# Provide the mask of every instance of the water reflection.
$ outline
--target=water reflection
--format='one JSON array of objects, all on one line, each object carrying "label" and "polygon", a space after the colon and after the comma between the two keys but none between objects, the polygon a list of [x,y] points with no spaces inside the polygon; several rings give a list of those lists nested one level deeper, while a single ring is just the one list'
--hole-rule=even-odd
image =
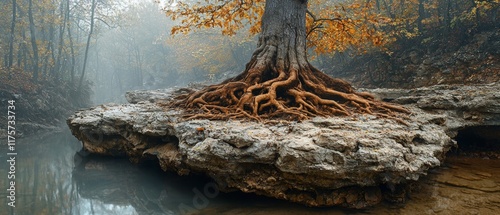
[{"label": "water reflection", "polygon": [[189,204],[192,200],[193,196],[191,190],[199,184],[208,183],[202,180],[186,180],[176,175],[163,173],[156,165],[143,164],[139,166],[133,165],[127,160],[111,160],[108,158],[91,158],[76,167],[73,173],[73,179],[78,189],[78,193],[81,198],[98,200],[100,204],[106,205],[123,206],[131,207],[127,214],[162,214],[169,215],[178,214],[178,206],[182,204]]},{"label": "water reflection", "polygon": [[[94,157],[87,159],[74,158],[75,153],[81,148],[81,144],[67,132],[43,135],[37,138],[26,138],[17,141],[16,185],[16,209],[7,206],[8,162],[0,162],[0,215],[14,214],[23,215],[60,214],[83,215],[89,214],[150,215],[162,214],[171,215],[176,214],[231,215],[246,214],[259,215],[270,214],[274,215],[367,214],[497,214],[500,210],[500,160],[449,158],[445,167],[433,171],[415,188],[416,192],[412,193],[410,201],[403,205],[384,203],[376,207],[361,211],[347,210],[335,208],[310,208],[273,199],[238,193],[225,194],[216,192],[211,181],[200,177],[182,177],[160,171],[158,167],[152,164],[134,165],[125,159],[118,159]],[[6,161],[7,145],[0,145],[0,160]]]},{"label": "water reflection", "polygon": [[[6,191],[9,181],[7,177],[8,162],[0,162],[0,195],[0,215],[15,214],[34,214],[38,215],[47,214],[70,214],[75,215],[98,214],[140,215],[147,214],[179,214],[179,206],[192,204],[194,194],[192,190],[198,186],[211,182],[203,179],[186,178],[163,172],[155,165],[134,165],[125,159],[94,157],[82,159],[74,154],[81,149],[81,144],[67,131],[60,133],[48,134],[35,138],[25,138],[17,141],[16,185],[16,209],[7,206],[7,195]],[[2,143],[0,147],[0,160],[7,160],[7,146]]]},{"label": "water reflection", "polygon": [[[107,205],[99,203],[95,204],[94,200],[83,198],[78,194],[78,190],[72,175],[74,166],[73,157],[74,153],[80,148],[80,144],[67,133],[59,133],[43,135],[37,138],[18,139],[16,148],[18,154],[16,158],[16,196],[15,209],[11,207],[7,206],[7,197],[6,193],[2,192],[0,200],[3,204],[0,207],[0,214],[89,214],[102,212],[108,214],[118,213],[122,210],[126,214],[134,208],[127,206],[119,206]],[[0,162],[0,176],[5,176],[0,178],[1,191],[5,191],[5,186],[9,183],[7,177],[7,172],[8,164],[5,162]],[[1,145],[0,154],[0,160],[7,160],[6,154],[7,152],[5,145]],[[112,213],[106,213],[109,211],[115,211]]]},{"label": "water reflection", "polygon": [[[74,207],[79,200],[77,197],[77,192],[71,179],[73,166],[72,155],[79,146],[69,135],[54,134],[52,135],[45,135],[35,138],[18,139],[16,147],[17,152],[15,180],[16,186],[16,206],[15,210],[7,205],[6,191],[6,187],[8,183],[7,172],[9,166],[7,162],[0,162],[0,203],[0,214],[71,214],[79,209]],[[7,160],[7,146],[1,143],[0,148],[0,160],[4,161]]]}]

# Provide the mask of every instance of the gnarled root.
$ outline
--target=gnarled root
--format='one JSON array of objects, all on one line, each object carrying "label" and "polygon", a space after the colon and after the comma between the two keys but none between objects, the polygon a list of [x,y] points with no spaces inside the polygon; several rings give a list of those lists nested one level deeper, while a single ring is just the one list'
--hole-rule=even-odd
[{"label": "gnarled root", "polygon": [[332,78],[320,72],[310,65],[306,68],[296,69],[291,68],[285,71],[269,67],[252,66],[252,61],[245,72],[234,78],[226,80],[220,84],[209,86],[201,90],[180,96],[173,106],[183,108],[187,119],[201,118],[214,119],[248,118],[256,120],[269,119],[303,120],[317,116],[329,116],[336,115],[349,116],[356,113],[372,114],[381,117],[394,119],[404,124],[397,113],[410,113],[405,108],[384,102],[375,100],[373,96],[367,93],[355,92],[351,85],[344,81]]}]

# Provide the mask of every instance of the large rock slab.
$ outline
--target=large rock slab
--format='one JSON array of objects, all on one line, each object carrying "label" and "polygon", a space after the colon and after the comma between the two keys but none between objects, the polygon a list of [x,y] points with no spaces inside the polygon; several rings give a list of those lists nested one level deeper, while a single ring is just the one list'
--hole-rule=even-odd
[{"label": "large rock slab", "polygon": [[[164,170],[184,175],[194,173],[206,174],[216,181],[221,191],[231,191],[236,190],[279,198],[312,206],[325,206],[340,205],[346,207],[361,208],[380,203],[386,192],[393,194],[398,192],[398,186],[417,180],[431,168],[439,166],[444,159],[446,153],[454,144],[453,133],[465,123],[487,121],[491,124],[498,123],[498,96],[494,86],[485,86],[485,90],[468,97],[468,91],[461,88],[449,89],[432,88],[401,92],[394,90],[372,90],[382,98],[405,104],[412,112],[404,125],[388,119],[382,119],[367,115],[357,115],[350,117],[315,118],[301,122],[277,122],[266,124],[256,122],[236,120],[224,121],[195,120],[183,121],[178,119],[179,111],[164,108],[156,102],[168,102],[174,90],[129,92],[126,96],[132,104],[107,104],[80,111],[71,116],[67,122],[74,135],[83,142],[85,151],[96,154],[128,157],[134,162],[157,160]],[[461,102],[454,97],[472,98],[485,94],[481,101]],[[469,110],[480,115],[476,118],[464,116],[469,112],[463,110]],[[488,98],[489,104],[483,104]],[[442,90],[450,90],[448,94]]]},{"label": "large rock slab", "polygon": [[419,108],[427,111],[433,113],[445,114],[447,116],[446,127],[450,130],[455,130],[461,127],[468,126],[481,125],[486,126],[491,125],[495,126],[500,124],[500,83],[492,83],[494,84],[467,86],[457,85],[439,85],[408,90],[409,89],[375,89],[367,90],[377,95],[384,100],[406,105],[413,105]]}]

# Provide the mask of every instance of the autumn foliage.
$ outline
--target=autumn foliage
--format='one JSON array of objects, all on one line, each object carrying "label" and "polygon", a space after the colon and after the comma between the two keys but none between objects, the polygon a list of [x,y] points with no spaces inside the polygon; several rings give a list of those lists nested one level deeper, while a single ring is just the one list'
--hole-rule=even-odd
[{"label": "autumn foliage", "polygon": [[0,90],[18,93],[25,93],[23,92],[33,93],[41,87],[39,83],[35,83],[32,78],[32,74],[17,68],[0,68]]},{"label": "autumn foliage", "polygon": [[[344,3],[332,3],[331,1],[319,0],[310,0],[307,15],[307,31],[308,47],[311,47],[318,54],[327,53],[337,51],[342,51],[354,46],[360,48],[373,45],[380,46],[385,44],[391,40],[380,30],[380,26],[389,22],[389,19],[373,10],[374,2],[358,0],[348,1]],[[261,17],[264,12],[264,6],[265,0],[239,0],[217,1],[208,0],[194,3],[177,2],[175,6],[168,6],[164,8],[167,15],[174,20],[179,20],[179,24],[171,29],[171,34],[187,34],[196,29],[219,28],[222,34],[231,36],[242,30],[246,31],[250,34],[258,34],[261,30]]]},{"label": "autumn foliage", "polygon": [[172,28],[172,34],[181,33],[187,33],[195,29],[220,27],[223,35],[233,35],[239,30],[250,24],[249,31],[252,34],[257,34],[260,30],[260,17],[262,16],[264,9],[264,0],[231,0],[229,1],[208,1],[191,3],[179,2],[173,7],[168,7],[164,8],[168,16],[174,20],[181,19],[181,24]]},{"label": "autumn foliage", "polygon": [[[308,45],[316,54],[328,54],[344,51],[348,49],[355,49],[363,53],[373,48],[384,48],[397,40],[414,38],[421,35],[426,31],[439,29],[448,30],[465,25],[468,30],[484,24],[498,22],[497,18],[500,11],[500,0],[405,0],[401,1],[391,0],[350,0],[340,1],[318,0],[309,0],[307,21]],[[176,34],[182,33],[187,34],[195,29],[220,28],[222,35],[235,35],[238,31],[242,30],[254,35],[260,32],[260,19],[264,11],[264,0],[237,0],[219,1],[207,0],[195,3],[178,1],[175,7],[171,6],[163,7],[167,15],[174,20],[179,20],[178,25],[172,28],[171,33]]]},{"label": "autumn foliage", "polygon": [[486,21],[491,17],[494,21],[499,11],[499,0],[406,0],[401,1],[389,0],[351,0],[339,1],[317,0],[204,0],[196,3],[179,1],[164,8],[168,16],[178,21],[178,25],[172,28],[172,34],[187,34],[195,29],[214,28],[220,29],[223,35],[233,35],[241,29],[253,34],[259,33],[258,46],[244,71],[239,75],[223,82],[179,97],[180,101],[176,105],[185,108],[192,118],[212,118],[245,117],[257,119],[278,117],[296,119],[305,119],[315,116],[348,115],[355,113],[366,113],[391,118],[397,117],[398,113],[407,113],[404,108],[374,100],[370,95],[356,92],[347,82],[327,76],[309,64],[307,55],[313,53],[317,55],[354,50],[358,53],[363,53],[375,48],[385,50],[390,54],[388,47],[395,42],[423,36],[426,31],[437,30],[443,35],[451,35],[455,29],[464,29],[472,31],[479,26],[493,22]]},{"label": "autumn foliage", "polygon": [[[310,65],[307,59],[307,45],[316,47],[318,53],[344,49],[345,43],[354,44],[370,42],[376,45],[382,44],[384,38],[371,27],[378,17],[370,14],[366,4],[354,4],[347,6],[331,6],[330,10],[350,11],[358,11],[358,15],[351,17],[342,16],[342,13],[314,14],[306,1],[298,0],[266,0],[263,8],[263,1],[242,0],[208,1],[192,4],[180,3],[164,9],[173,20],[181,19],[180,24],[172,29],[172,33],[187,33],[193,29],[220,27],[224,35],[230,35],[247,26],[250,33],[260,32],[258,46],[242,73],[221,83],[179,96],[173,105],[185,109],[189,118],[209,118],[216,119],[239,118],[249,118],[257,120],[275,118],[301,120],[316,116],[347,115],[358,113],[366,113],[394,119],[398,112],[408,113],[405,109],[388,103],[377,101],[369,94],[356,92],[347,82],[329,77]],[[335,39],[320,39],[324,34],[336,33]]]}]

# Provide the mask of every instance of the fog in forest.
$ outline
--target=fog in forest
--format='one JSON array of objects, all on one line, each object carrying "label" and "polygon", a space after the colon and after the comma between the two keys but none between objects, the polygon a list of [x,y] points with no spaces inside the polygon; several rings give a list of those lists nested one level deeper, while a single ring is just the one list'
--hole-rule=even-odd
[{"label": "fog in forest", "polygon": [[[231,37],[222,37],[219,31],[209,30],[172,36],[170,30],[176,23],[168,18],[159,3],[152,1],[117,1],[105,0],[83,1],[64,0],[58,1],[2,1],[3,10],[0,23],[1,37],[0,41],[2,58],[2,67],[11,69],[2,70],[3,75],[9,76],[10,85],[32,85],[44,82],[53,82],[57,85],[65,85],[72,98],[78,100],[90,96],[91,105],[109,102],[126,102],[124,95],[126,91],[144,89],[155,89],[186,85],[190,83],[199,82],[209,83],[235,74],[243,68],[255,45],[253,37],[242,35]],[[82,102],[81,106],[89,106]]]},{"label": "fog in forest", "polygon": [[[96,34],[93,38],[88,58],[88,80],[92,83],[93,93],[93,103],[98,104],[108,102],[124,102],[124,92],[132,90],[168,88],[178,86],[184,86],[190,83],[199,82],[209,83],[220,79],[222,75],[226,75],[235,73],[242,69],[245,61],[251,53],[253,41],[243,43],[239,41],[233,42],[234,38],[220,38],[220,33],[213,31],[196,32],[189,35],[170,35],[170,29],[175,23],[168,18],[155,2],[140,2],[127,5],[116,17],[102,17],[110,19],[110,23],[102,22],[97,19],[98,24]],[[214,62],[212,55],[221,55],[214,59],[220,62]]]}]

